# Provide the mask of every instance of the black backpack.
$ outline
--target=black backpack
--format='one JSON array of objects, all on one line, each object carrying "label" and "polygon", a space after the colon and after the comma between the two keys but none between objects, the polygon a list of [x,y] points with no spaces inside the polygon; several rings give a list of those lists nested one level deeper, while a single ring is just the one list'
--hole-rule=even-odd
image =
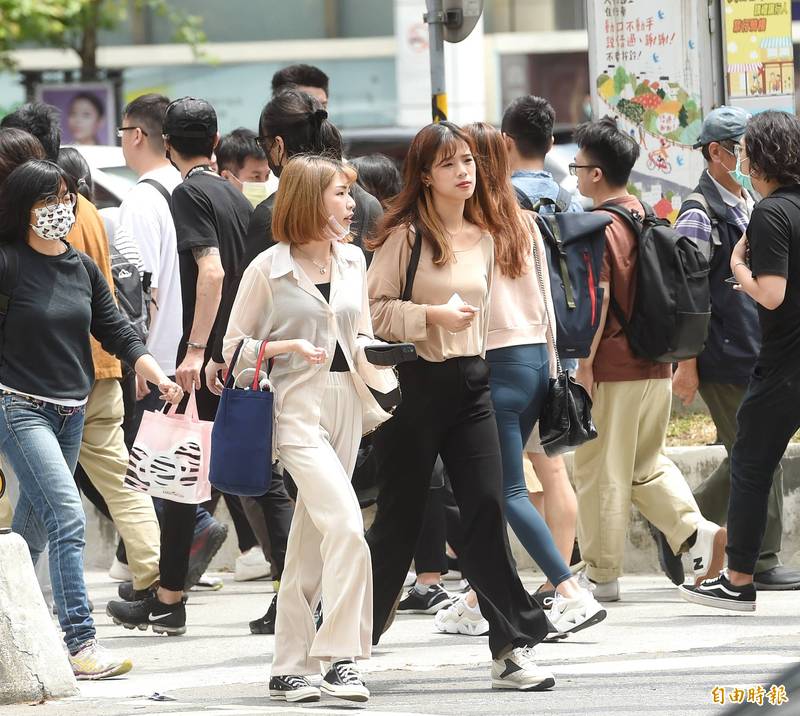
[{"label": "black backpack", "polygon": [[703,350],[710,317],[709,265],[695,243],[672,228],[667,220],[656,217],[651,208],[644,203],[645,216],[630,211],[616,203],[608,203],[596,208],[620,216],[633,230],[637,238],[638,248],[636,293],[631,317],[629,321],[611,291],[610,307],[621,326],[633,352],[636,356],[660,363],[671,363],[695,357]]},{"label": "black backpack", "polygon": [[[543,197],[533,204],[524,192],[515,187],[520,207],[533,211],[546,249],[549,278],[555,316],[558,352],[561,359],[577,359],[589,356],[593,339],[599,325],[604,290],[598,285],[605,245],[605,230],[611,219],[595,214],[579,212],[569,213],[565,211],[571,200],[570,193],[560,187],[556,201]],[[554,205],[555,213],[538,213],[539,208],[547,204]]]},{"label": "black backpack", "polygon": [[152,299],[151,283],[151,274],[147,272],[140,273],[138,267],[115,246],[113,238],[109,237],[109,254],[114,291],[119,308],[144,343],[149,333],[150,319],[150,307]]}]

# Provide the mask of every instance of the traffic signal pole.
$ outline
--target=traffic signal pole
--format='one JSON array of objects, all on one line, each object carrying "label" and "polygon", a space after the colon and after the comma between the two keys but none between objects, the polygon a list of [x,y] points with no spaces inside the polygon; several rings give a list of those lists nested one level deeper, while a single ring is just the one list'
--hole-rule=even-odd
[{"label": "traffic signal pole", "polygon": [[426,0],[427,12],[423,18],[428,25],[432,111],[432,122],[437,123],[447,120],[447,102],[444,51],[444,29],[446,21],[446,16],[443,6],[442,0]]}]

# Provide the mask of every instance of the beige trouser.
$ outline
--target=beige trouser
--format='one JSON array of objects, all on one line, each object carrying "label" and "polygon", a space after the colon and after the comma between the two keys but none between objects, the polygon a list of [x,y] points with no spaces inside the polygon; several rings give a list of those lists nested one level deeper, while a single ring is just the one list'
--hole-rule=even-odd
[{"label": "beige trouser", "polygon": [[578,506],[577,532],[582,556],[586,564],[589,578],[599,583],[611,581],[621,575],[631,503],[637,507],[644,517],[665,534],[670,546],[676,554],[685,550],[685,542],[693,533],[701,516],[696,502],[683,476],[673,462],[665,456],[663,450],[671,406],[671,381],[667,379],[595,383],[592,413],[599,437],[583,445],[575,451],[574,476]]},{"label": "beige trouser", "polygon": [[79,456],[79,461],[93,485],[105,500],[114,523],[125,544],[135,589],[145,589],[159,578],[160,531],[152,501],[149,496],[128,489],[123,484],[128,462],[128,455],[121,426],[124,412],[122,392],[119,382],[115,379],[103,379],[95,382],[87,402],[84,429]]},{"label": "beige trouser", "polygon": [[[370,553],[365,539],[361,512],[351,481],[361,435],[362,410],[349,373],[330,373],[321,406],[320,434],[315,445],[303,447],[281,445],[279,449],[280,460],[297,484],[298,496],[288,539],[285,565],[278,597],[274,655],[271,670],[273,676],[319,674],[321,661],[369,657],[371,650],[372,615],[372,577]],[[320,631],[316,632],[313,614],[321,594],[324,618]]]}]

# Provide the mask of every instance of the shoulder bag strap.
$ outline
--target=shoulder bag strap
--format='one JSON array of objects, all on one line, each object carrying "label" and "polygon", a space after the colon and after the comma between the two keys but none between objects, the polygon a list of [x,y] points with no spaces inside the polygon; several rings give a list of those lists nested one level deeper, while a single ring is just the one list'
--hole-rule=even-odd
[{"label": "shoulder bag strap", "polygon": [[422,245],[422,231],[420,225],[414,224],[415,234],[406,274],[405,283],[401,299],[403,301],[410,301],[411,299],[415,277],[419,263]]},{"label": "shoulder bag strap", "polygon": [[521,189],[517,186],[514,185],[514,188],[518,202],[521,207],[522,208],[530,211],[534,211],[534,206],[527,194]]},{"label": "shoulder bag strap", "polygon": [[15,246],[9,244],[0,247],[0,270],[0,316],[5,316],[14,290],[17,284],[19,273],[19,256]]},{"label": "shoulder bag strap", "polygon": [[169,192],[161,183],[154,179],[150,178],[140,179],[139,183],[147,184],[155,188],[162,196],[166,202],[169,210],[174,219],[171,194]]},{"label": "shoulder bag strap", "polygon": [[557,375],[561,375],[562,371],[562,367],[559,356],[555,331],[552,329],[555,325],[555,318],[553,308],[548,301],[544,280],[541,261],[537,248],[535,235],[532,238],[532,250],[539,286],[541,297],[544,304],[548,322],[547,329],[550,335],[553,345],[556,361]]},{"label": "shoulder bag strap", "polygon": [[562,186],[559,186],[557,196],[555,202],[556,206],[560,212],[566,212],[571,204],[572,198],[572,194]]}]

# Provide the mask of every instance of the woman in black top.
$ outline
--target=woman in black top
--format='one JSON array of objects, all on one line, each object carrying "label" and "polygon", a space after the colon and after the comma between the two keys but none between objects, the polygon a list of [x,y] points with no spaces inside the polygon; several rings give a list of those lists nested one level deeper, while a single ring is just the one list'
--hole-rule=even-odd
[{"label": "woman in black top", "polygon": [[751,216],[746,233],[733,250],[730,265],[737,289],[745,293],[756,302],[761,326],[762,344],[747,390],[737,414],[737,432],[730,459],[731,485],[728,513],[727,570],[695,587],[681,587],[681,594],[688,601],[735,611],[756,611],[756,593],[753,576],[766,526],[768,501],[775,471],[790,440],[800,427],[800,118],[780,111],[766,111],[749,120],[743,147],[737,147],[737,166],[732,175],[745,189],[754,190],[762,196]]},{"label": "woman in black top", "polygon": [[85,518],[73,477],[80,445],[86,400],[94,380],[90,335],[99,341],[102,347],[130,365],[147,380],[158,385],[164,399],[175,404],[183,396],[180,387],[168,379],[117,308],[107,282],[92,260],[66,243],[65,238],[74,222],[75,184],[55,163],[34,159],[13,170],[0,191],[0,455],[18,478],[20,491],[12,528],[27,540],[34,563],[47,542],[54,599],[74,673],[79,678],[106,678],[130,671],[131,661],[115,657],[97,644],[83,576],[83,557]]}]

